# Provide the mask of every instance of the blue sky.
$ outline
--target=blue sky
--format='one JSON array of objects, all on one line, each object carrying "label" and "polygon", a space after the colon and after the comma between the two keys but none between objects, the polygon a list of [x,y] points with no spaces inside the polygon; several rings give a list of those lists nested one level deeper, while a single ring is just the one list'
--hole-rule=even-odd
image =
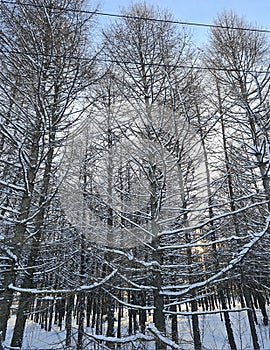
[{"label": "blue sky", "polygon": [[[164,1],[160,0],[147,0],[146,3],[155,4],[162,8],[170,10],[176,20],[191,22],[212,23],[217,14],[225,10],[233,10],[238,14],[245,17],[247,21],[257,25],[259,27],[266,29],[270,29],[270,0],[168,0]],[[101,8],[103,12],[119,13],[120,12],[119,8],[128,6],[132,1],[120,0],[100,0]],[[197,38],[198,42],[206,41],[207,37],[207,29],[202,28],[198,29],[192,28],[195,39]]]}]

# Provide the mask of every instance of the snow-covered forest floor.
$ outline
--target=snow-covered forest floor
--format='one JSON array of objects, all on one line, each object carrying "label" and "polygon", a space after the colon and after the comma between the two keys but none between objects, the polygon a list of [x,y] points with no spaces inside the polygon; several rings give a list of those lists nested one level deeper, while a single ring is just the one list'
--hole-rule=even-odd
[{"label": "snow-covered forest floor", "polygon": [[[74,347],[69,348],[65,347],[65,337],[66,333],[64,327],[60,330],[58,326],[54,325],[52,331],[48,332],[41,328],[42,327],[32,321],[28,320],[22,348],[26,350],[33,349],[62,349],[71,350],[76,348],[77,327],[74,323],[73,332],[74,337],[73,341]],[[217,315],[206,315],[200,316],[201,334],[202,345],[203,350],[230,350],[222,316]],[[253,350],[251,335],[248,322],[246,315],[242,312],[235,312],[230,314],[236,341],[237,349],[242,350]],[[189,316],[180,318],[179,327],[179,346],[184,350],[193,350],[191,318]],[[270,350],[270,326],[264,326],[261,315],[258,311],[257,316],[258,323],[256,327],[261,350]],[[119,349],[128,350],[141,350],[139,349],[151,350],[155,349],[154,342],[135,342],[125,345],[121,344]],[[86,337],[84,344],[86,350],[100,350],[104,349],[104,344],[99,344]],[[14,315],[9,321],[7,338],[5,343],[8,347],[12,334],[12,332],[15,322]],[[88,326],[84,331],[89,335],[93,334],[93,329]]]}]

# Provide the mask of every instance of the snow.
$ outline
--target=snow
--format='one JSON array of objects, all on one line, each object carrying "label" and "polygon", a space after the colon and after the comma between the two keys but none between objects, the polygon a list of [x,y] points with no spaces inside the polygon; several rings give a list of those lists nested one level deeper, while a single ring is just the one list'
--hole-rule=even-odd
[{"label": "snow", "polygon": [[153,337],[151,337],[141,333],[137,333],[137,334],[131,336],[119,338],[102,336],[103,335],[98,335],[88,334],[87,336],[94,339],[99,341],[110,342],[119,344],[120,343],[127,343],[136,341],[140,340],[147,341],[153,341]]},{"label": "snow", "polygon": [[[47,332],[43,330],[40,326],[28,320],[23,341],[22,349],[63,349],[65,338],[65,330],[60,331],[58,327],[54,326],[51,332]],[[9,325],[7,334],[7,338],[4,344],[8,348],[12,335],[12,331],[15,324],[15,318],[14,316],[9,319]]]},{"label": "snow", "polygon": [[167,345],[171,347],[172,349],[183,350],[183,348],[179,345],[169,339],[160,333],[158,329],[152,324],[148,325],[148,330],[152,333],[153,333],[155,337],[159,339],[162,343]]},{"label": "snow", "polygon": [[[89,328],[85,328],[86,338],[92,341],[89,343],[104,341],[102,342],[112,341],[121,344],[121,350],[131,350],[130,343],[134,344],[141,341],[145,342],[145,350],[155,350],[153,339],[155,336],[168,345],[168,350],[172,349],[193,350],[192,331],[192,327],[191,316],[179,317],[178,328],[179,326],[179,345],[169,339],[170,333],[166,335],[161,334],[152,323],[148,324],[146,334],[138,333],[131,336],[124,336],[120,339],[93,334],[93,329]],[[28,320],[23,343],[22,350],[37,349],[46,349],[50,350],[63,349],[65,338],[65,330],[60,330],[55,324],[51,332],[47,332],[38,325]],[[203,350],[230,350],[227,338],[224,322],[221,315],[216,314],[206,315],[199,315],[202,345]],[[230,314],[234,334],[237,347],[240,350],[252,350],[253,348],[249,325],[246,312],[235,312]],[[258,321],[256,328],[261,350],[270,350],[270,326],[264,326],[262,322],[262,317],[259,312],[257,315]],[[4,344],[8,347],[12,335],[12,331],[15,323],[14,315],[9,321],[6,343]],[[73,326],[73,346],[75,342],[77,328]],[[92,350],[94,345],[84,348],[84,350]],[[106,348],[102,346],[95,348],[99,350]],[[75,349],[74,347],[69,349]]]},{"label": "snow", "polygon": [[111,274],[110,274],[100,281],[96,282],[91,285],[83,285],[73,289],[59,289],[53,290],[55,289],[38,289],[32,288],[34,289],[29,289],[18,287],[17,287],[12,284],[9,285],[8,288],[13,290],[17,292],[21,292],[31,294],[47,294],[45,293],[52,294],[68,294],[72,292],[87,291],[89,291],[97,288],[100,287],[107,282],[116,275],[117,271],[118,270],[113,270]]},{"label": "snow", "polygon": [[259,242],[264,236],[268,231],[270,223],[268,216],[266,223],[265,228],[260,232],[256,234],[252,240],[243,246],[242,250],[238,253],[236,257],[231,260],[226,267],[225,267],[220,271],[215,274],[204,281],[188,285],[181,285],[177,286],[178,289],[182,289],[182,291],[174,292],[163,290],[161,294],[169,296],[179,296],[184,295],[189,292],[195,289],[206,286],[212,283],[217,283],[221,280],[218,279],[226,274],[229,271],[233,269],[236,265],[240,263],[249,252],[255,244]]},{"label": "snow", "polygon": [[6,181],[0,180],[0,185],[2,185],[6,187],[8,187],[15,190],[23,192],[25,191],[25,188],[22,186],[17,185],[5,182]]},{"label": "snow", "polygon": [[234,211],[227,212],[206,220],[196,225],[192,226],[184,227],[170,230],[166,230],[160,233],[159,236],[167,235],[171,235],[177,233],[199,229],[217,220],[240,213],[260,205],[268,204],[269,200],[264,201],[256,202],[240,208]]},{"label": "snow", "polygon": [[[6,253],[8,257],[12,259],[13,261],[17,261],[17,257],[12,251],[9,247],[2,243],[0,243],[0,249]],[[3,258],[6,259],[5,255]],[[0,239],[1,241],[1,237]]]}]

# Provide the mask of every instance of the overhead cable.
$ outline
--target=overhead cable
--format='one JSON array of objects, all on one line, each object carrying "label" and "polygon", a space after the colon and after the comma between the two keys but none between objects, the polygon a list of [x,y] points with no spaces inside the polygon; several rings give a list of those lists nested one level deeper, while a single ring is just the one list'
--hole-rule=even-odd
[{"label": "overhead cable", "polygon": [[[18,50],[12,50],[0,49],[0,54],[10,54],[30,56],[39,56],[60,59],[68,59],[77,61],[94,62],[99,62],[115,64],[120,65],[133,65],[137,67],[141,65],[142,62],[117,59],[108,59],[96,56],[92,57],[73,56],[67,55],[58,55],[27,51],[23,52]],[[253,69],[249,70],[233,68],[217,67],[208,67],[192,64],[174,64],[172,63],[166,64],[151,62],[144,62],[144,65],[149,67],[153,66],[154,67],[166,68],[198,70],[199,71],[212,71],[235,72],[257,75],[258,74],[270,74],[270,67],[263,69]]]},{"label": "overhead cable", "polygon": [[228,29],[255,32],[270,34],[270,29],[256,28],[243,27],[235,26],[226,26],[222,25],[205,23],[185,21],[156,18],[145,17],[130,15],[120,14],[116,14],[108,12],[85,10],[60,7],[49,6],[33,4],[25,2],[18,2],[5,0],[1,0],[1,3],[5,4],[16,5],[20,5],[38,8],[45,8],[58,11],[62,11],[78,13],[101,16],[118,18],[127,19],[132,19],[137,20],[158,22],[176,24],[185,26],[189,26],[211,28]]}]

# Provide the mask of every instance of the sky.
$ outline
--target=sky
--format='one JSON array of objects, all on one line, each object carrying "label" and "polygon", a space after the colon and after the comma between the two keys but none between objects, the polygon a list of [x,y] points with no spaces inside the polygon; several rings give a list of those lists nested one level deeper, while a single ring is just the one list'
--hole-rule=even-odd
[{"label": "sky", "polygon": [[[147,3],[157,5],[161,8],[164,8],[170,11],[173,15],[175,20],[187,22],[195,22],[211,24],[218,14],[226,10],[233,10],[239,15],[244,17],[248,21],[261,28],[266,29],[270,29],[270,0],[164,0],[166,1],[158,0],[146,0]],[[102,12],[118,14],[122,7],[127,7],[132,2],[128,0],[99,0],[100,4],[100,9]],[[198,43],[207,42],[207,34],[208,30],[204,28],[191,27],[195,39]]]}]

